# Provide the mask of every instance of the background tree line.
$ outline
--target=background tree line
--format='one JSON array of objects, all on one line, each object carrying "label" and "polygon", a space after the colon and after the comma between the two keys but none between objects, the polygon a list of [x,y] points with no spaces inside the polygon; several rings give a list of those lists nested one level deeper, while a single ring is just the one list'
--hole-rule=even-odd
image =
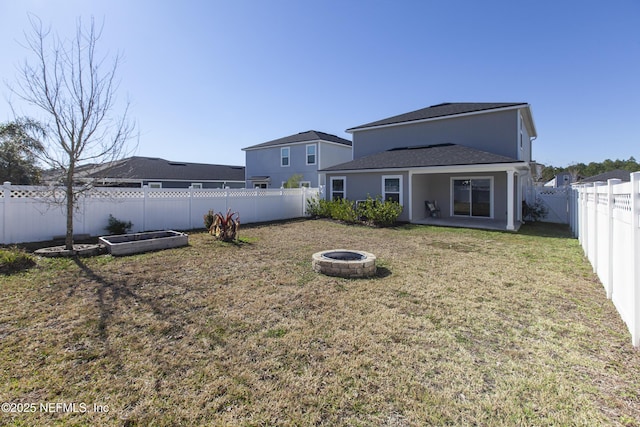
[{"label": "background tree line", "polygon": [[640,171],[640,165],[632,155],[628,160],[613,160],[607,159],[602,162],[590,162],[589,164],[581,163],[574,164],[567,167],[555,167],[551,165],[543,168],[541,181],[545,182],[554,178],[557,174],[567,172],[571,173],[574,178],[584,178],[589,177],[618,169],[633,172]]}]

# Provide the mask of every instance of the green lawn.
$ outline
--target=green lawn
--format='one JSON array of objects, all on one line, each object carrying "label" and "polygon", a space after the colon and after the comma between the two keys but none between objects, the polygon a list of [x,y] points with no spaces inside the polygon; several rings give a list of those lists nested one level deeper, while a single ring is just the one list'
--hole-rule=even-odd
[{"label": "green lawn", "polygon": [[[376,229],[318,220],[300,221],[240,228],[240,244],[222,244],[203,233],[191,233],[188,247],[122,258],[42,259],[28,272],[0,276],[0,402],[38,405],[34,413],[0,413],[0,425],[244,425],[352,425],[411,426],[434,425],[640,425],[640,351],[632,349],[628,332],[583,255],[577,241],[568,237],[566,228],[526,224],[518,234],[418,226]],[[377,254],[380,269],[376,278],[351,280],[322,276],[311,271],[311,254],[331,248],[353,248]],[[71,406],[57,408],[50,403],[76,404],[74,414]]]}]

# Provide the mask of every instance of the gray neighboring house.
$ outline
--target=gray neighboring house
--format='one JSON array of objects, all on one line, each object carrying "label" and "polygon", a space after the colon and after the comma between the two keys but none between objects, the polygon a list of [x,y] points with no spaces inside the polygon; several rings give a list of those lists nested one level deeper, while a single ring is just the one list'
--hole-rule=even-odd
[{"label": "gray neighboring house", "polygon": [[[326,197],[359,200],[377,196],[398,201],[404,208],[399,220],[408,222],[510,230],[518,229],[522,219],[522,204],[526,189],[531,183],[532,142],[537,136],[530,105],[526,103],[444,103],[351,128],[346,131],[353,135],[353,161],[322,169],[327,185]],[[436,218],[425,208],[425,201],[436,202],[439,210]]]},{"label": "gray neighboring house", "polygon": [[97,166],[93,165],[79,180],[84,181],[90,181],[96,186],[121,187],[135,187],[140,188],[144,186],[155,188],[244,188],[245,167],[235,166],[193,163],[170,161],[158,158],[134,156],[117,161],[110,164]]},{"label": "gray neighboring house", "polygon": [[280,188],[288,179],[297,174],[302,175],[300,186],[317,187],[325,184],[321,180],[318,170],[348,161],[352,159],[352,142],[343,138],[318,131],[311,130],[244,148],[246,160],[246,188]]},{"label": "gray neighboring house", "polygon": [[606,182],[610,179],[618,179],[624,182],[630,182],[630,175],[632,172],[625,170],[617,169],[589,177],[584,178],[575,183],[578,184],[582,184],[598,182]]}]

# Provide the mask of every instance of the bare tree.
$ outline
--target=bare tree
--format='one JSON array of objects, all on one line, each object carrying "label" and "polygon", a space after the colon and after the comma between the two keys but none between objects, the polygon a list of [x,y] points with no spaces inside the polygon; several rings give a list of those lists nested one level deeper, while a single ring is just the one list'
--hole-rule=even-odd
[{"label": "bare tree", "polygon": [[[135,137],[135,126],[127,118],[129,103],[124,106],[123,115],[113,116],[116,101],[115,94],[117,89],[116,72],[121,60],[118,54],[108,62],[106,57],[99,57],[95,51],[102,32],[102,26],[97,30],[93,17],[88,28],[83,27],[82,22],[78,19],[73,39],[65,40],[45,29],[38,18],[30,16],[31,32],[26,33],[26,48],[36,56],[33,62],[27,61],[20,69],[19,83],[11,90],[19,98],[44,112],[43,124],[46,130],[44,162],[53,170],[59,172],[64,191],[63,203],[66,209],[66,232],[65,245],[67,250],[73,250],[73,215],[79,195],[87,189],[87,185],[77,186],[78,167],[89,164],[101,165],[120,159],[126,155],[127,144]],[[83,174],[88,170],[83,166]]]}]

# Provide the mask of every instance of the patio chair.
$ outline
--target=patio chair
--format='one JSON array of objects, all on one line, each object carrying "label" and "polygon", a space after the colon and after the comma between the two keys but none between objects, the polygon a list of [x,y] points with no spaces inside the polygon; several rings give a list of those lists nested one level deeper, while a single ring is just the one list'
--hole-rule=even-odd
[{"label": "patio chair", "polygon": [[428,216],[435,217],[440,217],[440,209],[437,205],[436,201],[427,201],[429,200],[425,201],[425,208],[428,215]]}]

